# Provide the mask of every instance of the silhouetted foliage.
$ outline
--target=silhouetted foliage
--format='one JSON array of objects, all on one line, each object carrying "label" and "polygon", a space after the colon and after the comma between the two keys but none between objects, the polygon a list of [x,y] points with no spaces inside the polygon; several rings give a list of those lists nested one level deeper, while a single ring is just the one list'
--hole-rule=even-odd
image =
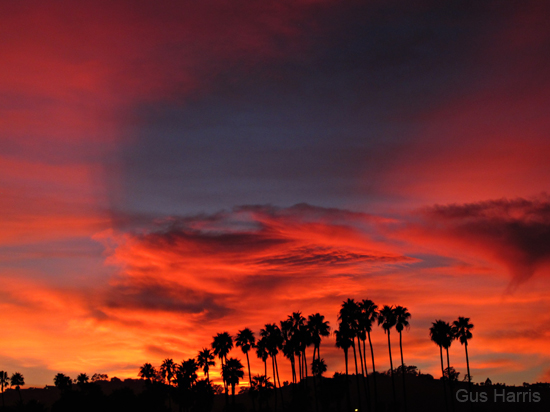
[{"label": "silhouetted foliage", "polygon": [[449,367],[445,369],[444,373],[444,377],[446,380],[453,381],[458,381],[459,379],[460,372],[457,372],[453,367]]},{"label": "silhouetted foliage", "polygon": [[68,376],[62,373],[58,373],[54,378],[54,384],[59,390],[63,392],[64,391],[70,390],[72,386],[72,379]]}]

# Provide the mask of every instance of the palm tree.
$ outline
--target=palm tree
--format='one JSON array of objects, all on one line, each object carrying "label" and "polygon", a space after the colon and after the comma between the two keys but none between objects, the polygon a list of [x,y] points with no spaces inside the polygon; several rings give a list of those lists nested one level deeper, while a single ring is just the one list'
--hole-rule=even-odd
[{"label": "palm tree", "polygon": [[175,374],[175,368],[176,366],[173,360],[174,359],[166,358],[163,362],[160,368],[160,375],[163,379],[167,381],[168,385],[171,386],[171,382]]},{"label": "palm tree", "polygon": [[5,408],[4,393],[4,388],[9,385],[9,380],[8,373],[5,371],[0,371],[0,383],[2,394],[2,400],[3,408]]},{"label": "palm tree", "polygon": [[282,349],[283,342],[283,338],[280,328],[275,324],[266,324],[264,329],[261,330],[260,334],[265,340],[266,350],[272,359],[272,363],[274,380],[275,388],[277,388],[277,383],[279,388],[281,388],[280,394],[281,396],[281,401],[284,407],[284,400],[279,376],[276,356],[278,351]]},{"label": "palm tree", "polygon": [[444,395],[446,410],[448,410],[447,398],[445,386],[445,378],[442,349],[446,339],[447,323],[442,320],[436,320],[429,329],[430,333],[430,337],[432,341],[438,345],[440,350],[440,356],[442,376],[443,387],[444,391]]},{"label": "palm tree", "polygon": [[312,371],[313,375],[319,378],[321,378],[323,374],[327,371],[327,366],[324,360],[325,359],[314,359],[311,366],[312,366]]},{"label": "palm tree", "polygon": [[[277,382],[279,387],[281,387],[278,371],[278,367],[277,363],[276,356],[281,348],[282,349],[283,340],[281,332],[279,328],[276,324],[266,324],[264,329],[261,330],[260,334],[266,341],[266,349],[272,360],[273,372],[275,387],[277,387]],[[275,378],[277,379],[275,382]]]},{"label": "palm tree", "polygon": [[232,399],[233,405],[235,402],[235,385],[239,384],[239,379],[244,377],[243,365],[238,359],[234,358],[230,358],[223,367],[222,372],[223,379],[232,386]]},{"label": "palm tree", "polygon": [[54,385],[61,391],[63,391],[70,390],[72,385],[72,379],[68,376],[62,373],[59,373],[55,375],[54,380]]},{"label": "palm tree", "polygon": [[[212,347],[214,351],[214,355],[218,356],[221,362],[222,371],[223,369],[224,361],[228,360],[227,359],[227,355],[233,346],[233,341],[231,335],[227,332],[222,332],[224,333],[219,333],[213,338]],[[228,395],[228,388],[227,383],[223,377],[222,373],[222,377],[224,384],[226,399],[227,401]]]},{"label": "palm tree", "polygon": [[406,372],[404,364],[402,345],[402,332],[404,328],[409,328],[409,320],[411,316],[406,307],[398,306],[394,309],[396,317],[396,330],[398,331],[400,338],[400,349],[402,368],[403,389],[404,397],[404,402],[405,412],[406,412],[407,408],[406,395],[405,376]]},{"label": "palm tree", "polygon": [[293,331],[292,324],[292,320],[289,315],[289,319],[280,322],[280,328],[283,339],[283,346],[282,351],[284,356],[289,360],[291,364],[292,378],[293,383],[296,383],[297,379],[296,373],[295,360],[296,347],[295,342],[296,340]]},{"label": "palm tree", "polygon": [[299,372],[299,377],[300,381],[306,376],[307,368],[307,364],[304,363],[305,354],[305,350],[308,344],[307,339],[308,333],[307,333],[305,324],[306,320],[301,314],[301,312],[294,312],[288,317],[288,321],[291,322],[290,332],[290,336],[295,355],[298,356]]},{"label": "palm tree", "polygon": [[349,324],[342,322],[339,325],[339,329],[335,331],[336,343],[336,347],[342,349],[344,352],[345,359],[346,381],[346,391],[347,397],[348,409],[351,408],[349,385],[348,359],[348,351],[352,344],[351,333],[349,329]]},{"label": "palm tree", "polygon": [[[359,307],[353,299],[348,299],[343,302],[339,313],[338,318],[342,323],[347,325],[347,329],[351,338],[351,341],[354,355],[355,369],[359,409],[361,409],[361,400],[359,384],[359,375],[358,371],[355,338],[358,337],[359,325],[359,314],[360,312]],[[359,351],[361,366],[363,368],[360,346],[359,347]],[[369,396],[366,386],[364,388],[365,393]],[[367,408],[370,408],[369,402],[367,400]],[[362,382],[365,386],[365,381]]]},{"label": "palm tree", "polygon": [[[452,327],[448,322],[444,322],[443,324],[442,331],[442,345],[445,350],[446,350],[447,364],[447,371],[450,372],[450,368],[449,349],[454,339],[453,330],[452,332]],[[448,373],[447,372],[447,377],[449,377],[449,373]]]},{"label": "palm tree", "polygon": [[264,376],[268,377],[267,376],[267,359],[269,355],[266,348],[267,344],[266,342],[266,338],[262,337],[256,344],[256,351],[257,357],[263,361],[264,363]]},{"label": "palm tree", "polygon": [[460,317],[453,322],[452,333],[455,338],[459,339],[460,343],[464,345],[466,357],[468,378],[469,383],[471,383],[471,377],[470,373],[468,352],[467,348],[468,346],[468,342],[473,336],[470,330],[474,328],[474,325],[470,323],[470,318]]},{"label": "palm tree", "polygon": [[339,313],[338,318],[341,322],[347,324],[349,333],[352,340],[352,345],[354,354],[356,375],[358,374],[357,359],[356,354],[355,343],[355,339],[358,334],[359,322],[358,324],[359,316],[359,308],[356,302],[352,299],[346,299],[348,300],[343,302]]},{"label": "palm tree", "polygon": [[189,360],[183,361],[179,364],[175,366],[175,374],[177,385],[179,389],[185,391],[191,389],[196,383],[198,378],[197,373],[199,367],[197,363],[194,358],[187,359]]},{"label": "palm tree", "polygon": [[390,372],[392,380],[392,385],[394,398],[394,402],[396,402],[396,395],[394,378],[392,357],[391,348],[390,332],[392,328],[396,325],[397,321],[395,310],[393,306],[389,306],[385,305],[380,311],[378,317],[378,324],[382,326],[384,330],[388,337],[388,343],[390,363]]},{"label": "palm tree", "polygon": [[249,385],[251,382],[251,373],[250,366],[249,357],[248,353],[250,349],[255,347],[255,337],[253,332],[248,328],[239,331],[236,337],[235,341],[235,345],[241,348],[242,352],[246,355],[248,368],[249,380]]},{"label": "palm tree", "polygon": [[22,386],[25,384],[23,375],[21,373],[17,372],[13,374],[12,375],[10,379],[10,386],[15,386],[16,390],[19,394],[20,400],[22,403],[22,398],[20,390],[20,386]]},{"label": "palm tree", "polygon": [[215,357],[208,348],[203,348],[203,350],[198,353],[197,359],[197,363],[199,367],[203,369],[204,375],[206,375],[207,379],[207,381],[211,381],[209,379],[209,370],[210,366],[215,366],[215,360],[214,362]]},{"label": "palm tree", "polygon": [[138,376],[145,380],[149,383],[158,376],[158,373],[156,369],[149,363],[145,363],[144,365],[140,367],[140,370]]},{"label": "palm tree", "polygon": [[314,347],[314,351],[313,358],[315,361],[315,355],[317,352],[317,360],[320,360],[320,345],[322,337],[328,337],[330,334],[330,329],[329,322],[324,320],[326,318],[322,315],[318,313],[309,315],[307,325],[311,335]]},{"label": "palm tree", "polygon": [[348,328],[348,325],[344,323],[339,323],[339,329],[335,331],[336,343],[336,347],[341,349],[344,351],[346,372],[346,378],[349,374],[348,369],[348,351],[352,344],[351,338],[351,334]]},{"label": "palm tree", "polygon": [[273,388],[273,384],[269,380],[269,378],[265,375],[257,375],[252,378],[250,389],[252,395],[259,394],[259,404],[260,410],[264,410],[262,408],[263,401],[268,397],[270,392],[269,390]]},{"label": "palm tree", "polygon": [[307,362],[307,356],[306,352],[307,348],[313,343],[313,339],[310,331],[307,324],[303,323],[300,327],[296,336],[296,343],[297,347],[301,354],[303,369],[303,376],[306,380],[305,382],[307,386],[308,371]]},{"label": "palm tree", "polygon": [[[359,303],[359,307],[361,311],[359,318],[359,326],[362,331],[366,332],[369,342],[370,347],[373,371],[374,383],[375,405],[378,403],[377,394],[377,383],[375,365],[375,361],[372,342],[371,339],[372,326],[374,322],[378,319],[378,306],[371,300],[366,299]],[[365,340],[363,340],[363,345],[365,357],[365,369],[366,367],[366,361]]]},{"label": "palm tree", "polygon": [[78,375],[76,381],[79,386],[80,387],[82,388],[84,386],[89,382],[89,378],[87,374],[86,373],[82,373]]}]

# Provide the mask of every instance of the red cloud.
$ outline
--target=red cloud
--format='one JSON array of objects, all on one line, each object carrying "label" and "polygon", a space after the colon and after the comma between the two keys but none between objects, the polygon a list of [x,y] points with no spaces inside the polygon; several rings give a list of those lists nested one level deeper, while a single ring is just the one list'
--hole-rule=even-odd
[{"label": "red cloud", "polygon": [[461,246],[462,250],[468,250],[470,254],[481,255],[505,264],[513,277],[513,285],[517,285],[529,279],[538,271],[545,272],[550,261],[550,198],[546,195],[531,199],[496,200],[458,205],[437,206],[423,210],[423,221],[419,230],[427,237],[434,239],[443,239]]}]

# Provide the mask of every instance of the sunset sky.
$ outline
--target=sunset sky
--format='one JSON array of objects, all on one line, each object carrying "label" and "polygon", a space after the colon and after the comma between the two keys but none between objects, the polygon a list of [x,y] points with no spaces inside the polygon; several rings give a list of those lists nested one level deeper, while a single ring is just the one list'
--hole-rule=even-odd
[{"label": "sunset sky", "polygon": [[[405,362],[439,378],[439,348],[430,340],[428,329],[437,318],[450,322],[463,315],[475,324],[469,351],[473,381],[523,382],[550,381],[550,194],[550,75],[550,3],[541,1],[333,1],[329,0],[227,1],[5,1],[0,2],[0,369],[24,374],[27,386],[52,385],[54,374],[105,373],[112,376],[137,378],[138,367],[148,361],[158,366],[167,357],[179,362],[210,346],[213,334],[250,327],[258,334],[265,323],[279,322],[293,312],[322,313],[336,328],[338,308],[346,298],[371,299],[379,305],[405,305],[412,314],[411,327],[403,336]],[[331,337],[322,342],[321,353],[328,365],[327,377],[344,369],[344,358]],[[386,335],[377,327],[373,333],[377,369],[389,369]],[[456,340],[450,348],[451,364],[465,376],[464,347]],[[290,380],[290,364],[280,356],[281,380]],[[391,334],[395,360],[399,357],[398,334]],[[253,357],[253,373],[263,372],[263,364]],[[245,359],[238,348],[229,355]]]}]

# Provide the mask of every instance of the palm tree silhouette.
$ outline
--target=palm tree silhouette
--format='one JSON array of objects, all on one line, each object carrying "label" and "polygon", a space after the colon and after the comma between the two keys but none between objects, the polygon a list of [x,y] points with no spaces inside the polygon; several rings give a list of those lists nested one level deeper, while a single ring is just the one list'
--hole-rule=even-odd
[{"label": "palm tree silhouette", "polygon": [[22,403],[22,398],[20,390],[20,386],[22,386],[25,384],[23,375],[21,373],[17,372],[13,374],[12,375],[10,379],[10,386],[15,386],[16,390],[19,394],[20,400]]},{"label": "palm tree silhouette", "polygon": [[322,359],[315,359],[312,363],[312,372],[314,376],[321,378],[323,374],[327,371],[327,367],[326,362]]},{"label": "palm tree silhouette", "polygon": [[292,345],[296,356],[298,356],[299,370],[299,378],[301,381],[303,377],[307,377],[307,365],[305,352],[306,348],[311,342],[310,336],[306,326],[306,319],[301,314],[301,312],[294,312],[287,318],[291,323],[290,333]]},{"label": "palm tree silhouette", "polygon": [[283,339],[283,344],[282,351],[284,356],[289,360],[291,364],[292,378],[293,383],[296,383],[297,378],[296,374],[295,359],[295,354],[296,350],[295,339],[292,328],[292,320],[289,315],[289,319],[280,322],[280,328]]},{"label": "palm tree silhouette", "polygon": [[5,407],[4,392],[4,388],[9,385],[9,380],[8,373],[5,371],[0,371],[0,383],[2,394],[2,404],[4,409]]},{"label": "palm tree silhouette", "polygon": [[[214,355],[218,356],[221,362],[221,367],[223,371],[224,360],[225,362],[227,359],[227,355],[233,346],[233,341],[231,335],[227,332],[222,332],[224,333],[219,333],[213,338],[212,347],[214,351]],[[225,392],[227,401],[228,395],[228,388],[227,383],[223,377],[222,373],[222,379],[224,383]]]},{"label": "palm tree silhouette", "polygon": [[139,376],[144,379],[149,383],[151,383],[153,379],[157,377],[158,373],[154,367],[150,363],[146,363],[140,367]]},{"label": "palm tree silhouette", "polygon": [[330,334],[330,329],[329,322],[324,320],[325,318],[322,314],[317,313],[309,316],[308,319],[307,326],[309,330],[311,335],[314,348],[313,360],[315,360],[315,355],[317,352],[317,360],[320,361],[320,345],[322,337],[328,337]]},{"label": "palm tree silhouette", "polygon": [[223,367],[222,372],[223,377],[226,382],[231,385],[232,389],[232,401],[235,405],[235,386],[239,383],[239,379],[244,377],[243,366],[239,359],[234,358],[230,358]]},{"label": "palm tree silhouette", "polygon": [[403,389],[404,399],[404,408],[406,412],[407,408],[406,393],[405,378],[406,372],[404,364],[402,344],[402,332],[404,328],[409,328],[409,320],[411,316],[406,307],[398,306],[394,309],[396,317],[396,330],[398,331],[400,338],[400,349],[402,368]]},{"label": "palm tree silhouette", "polygon": [[[273,323],[274,324],[266,324],[264,329],[261,330],[260,334],[265,340],[267,353],[271,356],[272,360],[273,373],[274,379],[275,387],[277,387],[277,382],[279,387],[281,387],[278,371],[278,367],[277,363],[276,356],[281,348],[282,349],[283,340],[282,335],[280,329],[277,325]],[[275,378],[277,379],[275,382]]]},{"label": "palm tree silhouette", "polygon": [[336,343],[336,347],[342,349],[344,352],[345,361],[346,379],[346,393],[347,397],[348,409],[352,407],[351,406],[349,384],[348,359],[348,351],[352,344],[351,332],[347,323],[340,322],[338,330],[335,331]]},{"label": "palm tree silhouette", "polygon": [[392,385],[394,400],[394,404],[396,401],[396,395],[394,378],[392,357],[391,348],[390,332],[392,328],[396,325],[397,321],[395,310],[393,306],[389,306],[385,305],[380,311],[378,317],[378,324],[382,326],[384,330],[388,337],[388,343],[390,363],[390,372],[392,381]]},{"label": "palm tree silhouette", "polygon": [[346,378],[349,374],[348,369],[348,351],[352,344],[351,336],[351,332],[349,330],[349,326],[345,323],[339,323],[339,329],[335,331],[336,343],[336,347],[341,349],[344,351],[346,372]]},{"label": "palm tree silhouette", "polygon": [[256,346],[256,351],[257,357],[263,361],[264,365],[264,376],[268,377],[267,376],[267,359],[269,355],[267,351],[267,342],[265,337],[262,337],[257,341]]},{"label": "palm tree silhouette", "polygon": [[55,375],[54,380],[54,385],[61,391],[66,391],[71,389],[72,383],[72,379],[68,376],[62,373],[59,373]]},{"label": "palm tree silhouette", "polygon": [[180,390],[189,390],[196,384],[198,377],[196,372],[198,371],[199,367],[195,359],[190,357],[187,361],[183,361],[179,364],[175,366],[175,373],[176,381],[177,385]]},{"label": "palm tree silhouette", "polygon": [[242,352],[246,355],[248,368],[249,380],[249,385],[251,382],[251,374],[249,358],[248,351],[249,353],[250,349],[255,347],[255,337],[253,332],[248,328],[239,331],[236,337],[235,341],[235,345],[241,348]]},{"label": "palm tree silhouette", "polygon": [[81,388],[85,386],[89,381],[89,378],[87,374],[86,373],[82,373],[78,375],[76,379],[77,385]]},{"label": "palm tree silhouette", "polygon": [[452,331],[453,336],[458,339],[464,345],[466,357],[468,378],[469,383],[471,383],[471,378],[469,364],[468,349],[468,340],[473,337],[471,331],[474,327],[474,325],[470,323],[470,318],[460,317],[453,322]]},{"label": "palm tree silhouette", "polygon": [[445,377],[443,359],[443,355],[442,350],[446,340],[447,323],[442,320],[436,320],[429,329],[430,333],[431,340],[439,346],[440,351],[440,355],[442,378],[444,393],[444,395],[446,410],[448,410],[448,406],[445,385]]},{"label": "palm tree silhouette", "polygon": [[[377,320],[378,316],[378,306],[371,300],[366,299],[359,303],[359,307],[361,311],[359,317],[359,327],[363,332],[367,334],[368,339],[371,353],[373,372],[374,383],[375,405],[378,405],[378,401],[377,394],[378,396],[374,353],[371,338],[372,327],[373,323]],[[366,361],[365,340],[363,340],[363,345],[365,357],[365,370],[366,368]]]},{"label": "palm tree silhouette", "polygon": [[[355,366],[355,372],[357,388],[358,401],[359,409],[361,409],[361,400],[359,384],[359,373],[357,363],[357,356],[356,351],[355,338],[359,336],[359,317],[360,309],[354,299],[348,299],[343,302],[339,313],[338,318],[341,322],[347,324],[347,329],[350,335],[353,350]],[[360,346],[358,345],[361,367],[363,369],[362,355],[361,354]],[[366,386],[364,390],[367,396],[369,396]],[[367,400],[367,408],[370,409],[370,405]],[[365,381],[363,381],[363,385],[365,385]]]},{"label": "palm tree silhouette", "polygon": [[269,378],[265,375],[255,375],[252,379],[250,390],[253,395],[258,394],[259,396],[259,406],[260,410],[264,410],[262,408],[263,401],[269,396],[270,391],[273,387],[273,384],[269,380]]},{"label": "palm tree silhouette", "polygon": [[173,360],[174,359],[166,358],[161,365],[160,369],[160,373],[161,377],[168,383],[169,387],[175,374],[175,364]]},{"label": "palm tree silhouette", "polygon": [[203,369],[204,374],[207,378],[208,383],[209,381],[209,372],[210,366],[215,366],[215,360],[214,362],[215,357],[208,348],[203,348],[201,352],[200,350],[197,357],[197,363],[199,367]]},{"label": "palm tree silhouette", "polygon": [[446,350],[447,366],[447,372],[446,376],[449,381],[451,388],[452,386],[452,382],[450,378],[450,368],[449,349],[451,345],[454,338],[452,327],[448,322],[443,322],[442,326],[442,347]]}]

